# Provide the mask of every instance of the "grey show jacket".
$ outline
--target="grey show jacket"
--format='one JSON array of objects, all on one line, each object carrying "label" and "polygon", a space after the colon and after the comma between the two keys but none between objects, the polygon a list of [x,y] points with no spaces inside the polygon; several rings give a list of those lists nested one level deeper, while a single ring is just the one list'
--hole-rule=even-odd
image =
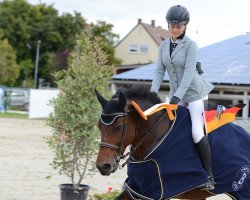
[{"label": "grey show jacket", "polygon": [[162,42],[159,49],[159,54],[158,61],[156,69],[154,73],[154,77],[151,88],[151,91],[158,92],[164,76],[167,69],[170,80],[169,79],[170,93],[169,97],[175,96],[184,102],[189,103],[197,100],[202,99],[210,93],[214,87],[212,84],[204,80],[198,73],[196,69],[196,65],[198,58],[198,49],[196,43],[186,36],[179,41],[178,44],[172,53],[170,58],[170,37]]}]

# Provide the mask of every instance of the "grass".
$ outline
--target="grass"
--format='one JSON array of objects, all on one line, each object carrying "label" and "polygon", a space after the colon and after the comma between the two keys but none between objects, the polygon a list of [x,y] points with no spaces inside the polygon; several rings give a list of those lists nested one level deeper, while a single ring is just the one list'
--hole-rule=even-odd
[{"label": "grass", "polygon": [[13,118],[24,119],[28,119],[28,114],[16,113],[12,112],[14,113],[10,112],[6,112],[4,113],[0,113],[0,118]]}]

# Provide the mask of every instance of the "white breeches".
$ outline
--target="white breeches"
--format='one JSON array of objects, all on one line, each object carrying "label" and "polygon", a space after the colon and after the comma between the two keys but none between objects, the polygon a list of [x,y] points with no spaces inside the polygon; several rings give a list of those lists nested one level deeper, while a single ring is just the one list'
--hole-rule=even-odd
[{"label": "white breeches", "polygon": [[196,100],[198,101],[190,102],[189,105],[189,110],[191,118],[192,124],[192,138],[193,136],[194,143],[198,143],[204,136],[205,135],[204,130],[205,120],[204,101],[202,100]]},{"label": "white breeches", "polygon": [[[204,100],[208,100],[208,96],[207,95],[204,99],[198,100],[191,102],[188,104],[188,108],[190,113],[192,124],[192,135],[194,143],[198,143],[205,135],[204,130],[205,121],[205,117],[204,112],[205,114],[204,105]],[[184,106],[183,102],[179,101],[181,102],[177,105],[181,105]]]}]

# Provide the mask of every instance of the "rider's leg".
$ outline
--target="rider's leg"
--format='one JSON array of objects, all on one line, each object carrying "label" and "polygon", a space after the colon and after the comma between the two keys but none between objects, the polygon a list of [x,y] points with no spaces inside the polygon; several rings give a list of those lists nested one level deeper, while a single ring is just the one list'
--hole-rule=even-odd
[{"label": "rider's leg", "polygon": [[199,100],[189,103],[189,110],[192,122],[192,133],[193,139],[196,145],[199,156],[201,160],[202,165],[206,172],[208,176],[208,181],[205,185],[205,189],[212,190],[214,189],[214,180],[212,172],[211,163],[211,152],[210,147],[207,136],[205,134],[203,129],[205,124],[203,114],[204,116],[204,104],[203,100]]}]

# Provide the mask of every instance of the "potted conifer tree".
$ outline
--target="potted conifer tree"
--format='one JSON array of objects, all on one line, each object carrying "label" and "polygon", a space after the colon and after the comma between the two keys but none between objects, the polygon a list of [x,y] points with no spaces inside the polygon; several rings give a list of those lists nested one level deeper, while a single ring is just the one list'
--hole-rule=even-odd
[{"label": "potted conifer tree", "polygon": [[51,165],[62,174],[66,175],[70,180],[70,184],[62,184],[59,186],[61,190],[61,200],[82,200],[87,198],[89,186],[82,184],[84,178],[91,173],[94,166],[94,157],[96,154],[98,146],[97,143],[99,135],[98,130],[96,126],[100,108],[94,93],[95,86],[108,97],[107,90],[109,85],[109,81],[114,71],[114,67],[105,64],[108,56],[101,50],[102,40],[99,38],[91,36],[91,30],[85,30],[79,37],[77,41],[76,49],[72,52],[68,69],[55,74],[56,79],[60,92],[57,98],[53,99],[50,103],[54,107],[54,112],[50,114],[46,124],[52,127],[52,132],[51,136],[47,138],[48,145],[54,151],[54,157]]}]

